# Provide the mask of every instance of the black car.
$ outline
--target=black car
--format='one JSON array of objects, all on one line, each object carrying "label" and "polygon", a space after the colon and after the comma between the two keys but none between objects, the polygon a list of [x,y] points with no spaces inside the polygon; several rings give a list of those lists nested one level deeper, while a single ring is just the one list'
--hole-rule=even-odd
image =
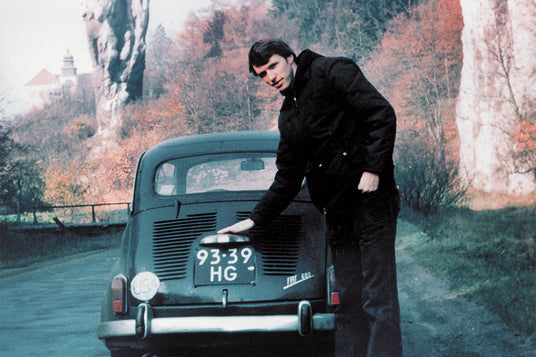
[{"label": "black car", "polygon": [[256,227],[243,234],[216,234],[217,230],[246,218],[272,182],[276,169],[275,161],[279,137],[276,132],[236,132],[198,135],[169,140],[154,146],[141,155],[137,166],[130,217],[123,235],[119,258],[112,271],[109,286],[104,299],[97,334],[104,342],[113,356],[137,356],[146,353],[161,355],[214,347],[221,353],[228,350],[233,356],[248,350],[267,349],[267,354],[278,355],[278,346],[290,346],[309,355],[324,348],[329,351],[334,329],[334,309],[338,303],[338,293],[334,291],[330,252],[326,239],[324,219],[311,202],[304,182],[301,192],[284,212],[269,225]]}]

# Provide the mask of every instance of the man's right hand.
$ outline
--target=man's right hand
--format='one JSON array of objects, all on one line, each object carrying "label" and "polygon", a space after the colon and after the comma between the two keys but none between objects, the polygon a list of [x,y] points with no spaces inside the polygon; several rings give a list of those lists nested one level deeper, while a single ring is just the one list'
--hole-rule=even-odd
[{"label": "man's right hand", "polygon": [[218,234],[231,233],[236,233],[240,232],[245,231],[254,227],[255,223],[251,219],[247,219],[239,222],[231,226],[222,229],[217,232]]}]

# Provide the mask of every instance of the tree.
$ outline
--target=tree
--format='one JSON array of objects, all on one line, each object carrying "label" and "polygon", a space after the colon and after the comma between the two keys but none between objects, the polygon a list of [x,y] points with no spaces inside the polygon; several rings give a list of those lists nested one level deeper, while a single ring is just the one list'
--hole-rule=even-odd
[{"label": "tree", "polygon": [[44,197],[45,201],[54,205],[70,205],[86,203],[86,194],[90,191],[91,183],[89,173],[93,170],[89,167],[89,163],[81,160],[79,156],[77,158],[70,158],[66,160],[54,160],[48,165],[44,175],[46,180],[46,189]]},{"label": "tree", "polygon": [[[359,61],[365,61],[369,53],[381,39],[388,22],[398,14],[407,10],[413,2],[406,0],[314,0],[310,1],[290,0],[274,0],[272,14],[277,19],[285,17],[298,26],[299,42],[301,46],[308,47],[315,45],[339,54],[344,55]],[[413,1],[414,5],[419,1]]]},{"label": "tree", "polygon": [[7,87],[5,87],[5,83],[7,82],[4,75],[0,75],[0,125],[1,125],[5,122],[7,122],[7,112],[6,108],[11,104],[9,98],[9,91]]},{"label": "tree", "polygon": [[66,96],[45,105],[41,108],[35,108],[14,122],[10,136],[14,143],[20,147],[19,154],[16,158],[26,164],[32,170],[23,181],[23,189],[25,189],[25,182],[39,190],[39,196],[32,201],[38,202],[42,198],[52,204],[83,202],[81,190],[72,190],[68,195],[66,187],[73,184],[76,180],[73,175],[80,173],[80,167],[85,167],[90,147],[87,142],[96,134],[97,126],[91,102],[86,100],[93,91],[82,88]]},{"label": "tree", "polygon": [[372,77],[382,88],[386,95],[394,97],[393,101],[399,112],[406,118],[413,118],[406,126],[413,129],[420,126],[438,148],[439,159],[444,161],[452,150],[452,145],[456,130],[454,119],[455,105],[461,68],[461,32],[463,25],[460,6],[458,0],[439,0],[430,2],[408,10],[408,14],[401,14],[393,20],[378,50],[372,56],[366,68],[372,72]]},{"label": "tree", "polygon": [[[169,138],[191,134],[183,118],[184,106],[180,102],[179,87],[173,87],[170,91],[155,99],[140,101],[131,104],[126,108],[125,117],[121,132],[121,139],[118,145],[106,151],[98,159],[94,161],[87,173],[81,173],[80,177],[98,177],[98,185],[89,185],[84,192],[80,191],[85,200],[90,200],[96,202],[116,202],[128,200],[131,194],[137,160],[144,151],[156,144]],[[79,181],[74,182],[77,186]],[[75,187],[72,183],[70,187]]]},{"label": "tree", "polygon": [[278,96],[263,94],[270,88],[265,88],[248,73],[247,53],[253,41],[266,36],[281,37],[287,28],[266,17],[267,8],[263,1],[257,0],[249,6],[231,7],[214,11],[203,19],[193,15],[189,18],[182,33],[174,44],[178,61],[171,81],[172,85],[181,88],[177,92],[184,107],[184,120],[193,133],[211,132],[229,130],[246,130],[272,127],[277,117],[277,109],[273,108]]},{"label": "tree", "polygon": [[24,157],[25,149],[11,138],[11,132],[0,127],[0,207],[6,207],[14,210],[18,204],[20,209],[27,210],[36,205],[40,205],[43,195],[44,185],[39,168],[35,161]]},{"label": "tree", "polygon": [[514,134],[514,139],[516,144],[514,156],[516,170],[522,174],[532,172],[536,178],[536,105],[531,105],[533,110],[532,113],[524,113],[524,114],[517,125]]},{"label": "tree", "polygon": [[222,53],[222,50],[220,44],[224,37],[224,25],[226,20],[226,16],[224,12],[220,10],[214,12],[211,18],[206,22],[203,34],[203,41],[210,46],[210,51],[204,56],[207,58],[219,57]]},{"label": "tree", "polygon": [[53,160],[76,156],[80,151],[85,153],[90,147],[83,145],[85,140],[93,136],[96,132],[97,124],[93,113],[85,114],[76,104],[76,98],[69,98],[47,104],[41,108],[35,108],[17,120],[13,127],[12,137],[21,145],[27,149],[27,157],[46,166]]},{"label": "tree", "polygon": [[280,21],[282,17],[285,17],[296,24],[298,28],[299,39],[301,44],[314,44],[319,42],[323,29],[324,16],[327,4],[331,1],[319,0],[302,1],[298,0],[273,0],[272,3],[273,9],[271,12],[272,16]]},{"label": "tree", "polygon": [[167,35],[165,29],[160,23],[155,30],[147,46],[146,67],[144,75],[144,99],[157,99],[162,95],[167,93],[166,84],[171,73],[173,60],[171,51],[172,41]]},{"label": "tree", "polygon": [[466,189],[461,183],[458,176],[458,139],[454,114],[462,61],[461,32],[463,25],[460,6],[458,0],[438,0],[424,3],[401,14],[391,21],[379,47],[372,54],[364,69],[371,79],[390,100],[397,112],[399,125],[395,150],[395,160],[397,168],[397,181],[400,185],[402,200],[410,207],[428,214],[434,212],[440,206],[455,203],[462,197]]},{"label": "tree", "polygon": [[438,147],[430,145],[430,141],[415,132],[404,132],[397,145],[395,173],[402,203],[406,206],[427,216],[436,213],[440,207],[447,207],[462,201],[468,188],[463,185],[458,174],[458,166],[456,161],[449,160],[443,161],[439,160]]}]

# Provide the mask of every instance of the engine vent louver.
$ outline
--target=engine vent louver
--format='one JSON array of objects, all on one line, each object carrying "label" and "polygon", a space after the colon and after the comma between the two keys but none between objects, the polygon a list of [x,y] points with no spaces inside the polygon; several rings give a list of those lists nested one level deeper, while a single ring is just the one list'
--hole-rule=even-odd
[{"label": "engine vent louver", "polygon": [[[249,232],[258,249],[260,249],[262,256],[262,267],[264,275],[270,275],[285,276],[295,274],[298,261],[300,246],[300,240],[302,228],[301,216],[278,216],[271,224],[261,227],[255,227]],[[245,219],[249,216],[249,212],[237,212],[237,219],[241,220]]]},{"label": "engine vent louver", "polygon": [[192,244],[201,233],[212,232],[216,229],[216,225],[217,213],[207,213],[205,214],[193,214],[181,219],[161,221],[154,222],[153,229],[153,255],[155,272],[161,280],[181,279],[186,277],[188,265],[188,258]]}]

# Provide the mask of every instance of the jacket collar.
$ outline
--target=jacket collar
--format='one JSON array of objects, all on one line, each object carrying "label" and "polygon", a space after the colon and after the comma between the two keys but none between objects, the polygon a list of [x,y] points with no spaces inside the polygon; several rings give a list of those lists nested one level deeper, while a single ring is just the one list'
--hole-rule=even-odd
[{"label": "jacket collar", "polygon": [[296,93],[300,92],[303,86],[310,78],[310,73],[309,68],[312,62],[316,59],[323,56],[307,49],[300,53],[296,60],[297,66],[296,72],[292,86],[288,91],[282,92],[283,96],[296,96]]}]

